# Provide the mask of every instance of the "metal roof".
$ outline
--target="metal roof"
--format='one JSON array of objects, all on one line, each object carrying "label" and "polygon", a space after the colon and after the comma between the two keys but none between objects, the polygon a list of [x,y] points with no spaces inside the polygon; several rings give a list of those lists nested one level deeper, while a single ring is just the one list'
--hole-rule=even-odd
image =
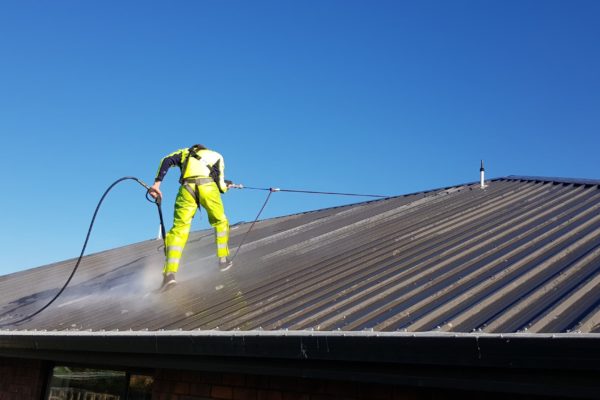
[{"label": "metal roof", "polygon": [[[219,273],[214,256],[212,231],[192,232],[177,277],[179,284],[167,293],[156,295],[150,291],[159,285],[163,256],[159,241],[151,240],[85,257],[69,287],[50,308],[25,323],[11,326],[12,321],[34,312],[50,300],[68,277],[75,259],[0,277],[0,330],[169,331],[173,330],[270,331],[287,330],[405,332],[558,333],[565,332],[600,333],[600,181],[512,176],[491,180],[483,190],[475,183],[259,221],[250,233],[231,270]],[[235,249],[250,224],[237,224],[231,230],[231,249]]]}]

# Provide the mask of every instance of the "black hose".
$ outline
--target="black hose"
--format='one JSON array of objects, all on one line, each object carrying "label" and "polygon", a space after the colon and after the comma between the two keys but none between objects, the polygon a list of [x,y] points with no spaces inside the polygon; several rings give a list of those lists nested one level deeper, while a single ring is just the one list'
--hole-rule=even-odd
[{"label": "black hose", "polygon": [[273,191],[269,191],[269,192],[266,199],[256,217],[244,235],[242,239],[242,240],[238,246],[234,255],[231,260],[232,262],[236,258],[242,246],[243,246],[248,235],[255,225],[266,206],[268,202]]},{"label": "black hose", "polygon": [[[124,180],[133,180],[137,182],[146,189],[146,199],[156,204],[158,210],[162,237],[164,242],[166,235],[161,206],[161,197],[154,199],[150,194],[150,187],[142,181],[135,177],[128,176],[119,179],[112,183],[104,193],[101,198],[95,210],[79,257],[70,275],[65,283],[56,295],[44,306],[35,312],[19,320],[8,323],[0,324],[0,326],[4,326],[18,324],[28,320],[39,314],[47,308],[64,292],[77,270],[83,257],[94,223],[100,207],[105,198],[112,188]],[[272,188],[247,187],[246,185],[245,189],[269,191],[268,195],[256,217],[244,235],[240,244],[237,248],[232,260],[236,258],[248,235],[253,228],[269,201],[270,197],[273,192],[286,192],[331,195],[370,197],[384,198],[389,196],[379,195],[350,193],[328,192]],[[166,246],[163,247],[166,255]]]},{"label": "black hose", "polygon": [[95,220],[101,205],[110,190],[119,183],[126,180],[133,180],[137,182],[146,189],[146,196],[147,200],[156,204],[158,209],[161,226],[161,231],[163,235],[163,241],[165,237],[165,230],[162,215],[160,196],[156,199],[151,199],[149,196],[150,187],[142,181],[135,177],[131,177],[127,176],[119,179],[112,183],[104,193],[98,203],[92,218],[83,246],[78,259],[70,275],[60,290],[48,303],[38,310],[31,314],[21,319],[2,324],[0,326],[19,324],[32,318],[40,313],[50,306],[65,290],[75,274],[79,266],[82,259],[90,237]]}]

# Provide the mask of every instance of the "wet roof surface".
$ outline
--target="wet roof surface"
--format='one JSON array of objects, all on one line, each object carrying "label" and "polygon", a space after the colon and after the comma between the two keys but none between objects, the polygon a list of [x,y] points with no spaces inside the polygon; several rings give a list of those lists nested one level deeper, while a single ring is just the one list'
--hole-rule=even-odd
[{"label": "wet roof surface", "polygon": [[[54,296],[69,275],[75,259],[0,277],[0,323],[5,330],[196,330],[249,331],[302,330],[331,331],[533,333],[600,332],[600,187],[598,181],[550,178],[512,177],[495,179],[483,190],[476,183],[260,221],[254,226],[231,270],[219,273],[214,255],[212,230],[191,233],[174,289],[161,295],[151,293],[160,284],[163,255],[160,241],[151,240],[85,257],[70,286],[52,306],[29,321],[16,325],[10,323],[39,309]],[[250,224],[232,226],[231,247],[234,251]]]}]

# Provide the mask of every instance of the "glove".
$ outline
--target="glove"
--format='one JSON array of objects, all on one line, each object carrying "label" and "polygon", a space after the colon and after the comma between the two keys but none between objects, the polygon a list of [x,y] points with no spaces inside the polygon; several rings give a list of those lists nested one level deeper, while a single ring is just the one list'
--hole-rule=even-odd
[{"label": "glove", "polygon": [[230,180],[224,180],[225,184],[229,187],[229,186],[233,185],[233,182]]}]

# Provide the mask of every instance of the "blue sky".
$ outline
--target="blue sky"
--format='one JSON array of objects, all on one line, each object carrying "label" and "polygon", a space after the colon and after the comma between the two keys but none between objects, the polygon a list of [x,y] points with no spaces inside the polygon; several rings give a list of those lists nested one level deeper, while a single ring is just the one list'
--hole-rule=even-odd
[{"label": "blue sky", "polygon": [[[96,203],[106,188],[118,178],[131,175],[151,183],[162,155],[199,142],[224,154],[229,179],[252,186],[395,195],[478,180],[479,161],[484,158],[488,176],[529,175],[600,179],[600,165],[597,160],[600,126],[600,1],[315,1],[52,1],[19,1],[0,2],[0,126],[4,172],[0,211],[2,222],[0,275],[78,256]],[[87,251],[96,252],[156,237],[158,227],[156,208],[145,201],[143,189],[130,181],[115,187],[100,211]],[[270,217],[353,202],[357,199],[278,193],[273,196],[263,216]],[[230,222],[253,220],[267,193],[245,190],[223,196]],[[171,170],[163,186],[165,216],[169,227],[179,171]],[[194,230],[208,228],[204,212],[194,220]]]}]

